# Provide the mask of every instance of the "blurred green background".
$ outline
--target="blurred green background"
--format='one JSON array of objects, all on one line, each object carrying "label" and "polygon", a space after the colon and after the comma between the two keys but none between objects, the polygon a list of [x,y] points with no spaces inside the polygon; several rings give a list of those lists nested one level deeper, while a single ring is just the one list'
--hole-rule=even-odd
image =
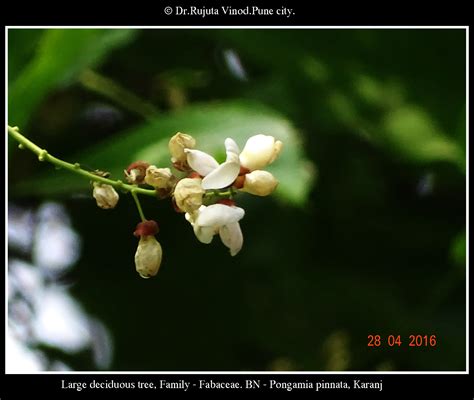
[{"label": "blurred green background", "polygon": [[[247,138],[258,133],[272,134],[286,143],[282,155],[270,169],[281,182],[278,192],[267,199],[242,195],[238,202],[247,212],[241,223],[245,248],[234,258],[216,237],[211,245],[199,244],[184,217],[174,212],[169,202],[142,198],[146,216],[158,220],[165,259],[155,279],[141,280],[134,269],[133,257],[138,241],[131,235],[139,218],[130,195],[122,195],[116,210],[99,210],[91,196],[87,181],[39,162],[31,152],[21,151],[8,139],[10,225],[24,231],[19,221],[28,213],[30,237],[22,248],[10,237],[10,275],[13,261],[27,262],[33,275],[38,268],[43,287],[58,287],[70,294],[85,314],[104,325],[102,345],[109,348],[108,361],[97,362],[96,333],[88,331],[90,345],[68,349],[42,339],[38,327],[23,338],[20,326],[31,327],[41,302],[41,292],[27,314],[18,311],[23,296],[9,297],[9,323],[16,345],[40,355],[42,369],[120,370],[465,370],[466,238],[466,131],[465,30],[459,29],[344,29],[247,29],[61,30],[9,29],[8,34],[8,120],[34,142],[60,158],[112,172],[114,179],[123,179],[121,171],[131,162],[141,158],[168,167],[167,141],[177,130],[196,136],[198,147],[222,158],[224,138],[233,136],[242,148]],[[58,237],[39,229],[41,218],[38,213],[46,203],[61,208],[81,242],[80,251],[68,267],[54,271],[38,261],[37,237],[53,246]],[[402,346],[369,348],[367,335],[401,335]],[[437,347],[408,347],[410,334],[437,335]],[[56,322],[46,320],[46,325],[53,330]]]}]

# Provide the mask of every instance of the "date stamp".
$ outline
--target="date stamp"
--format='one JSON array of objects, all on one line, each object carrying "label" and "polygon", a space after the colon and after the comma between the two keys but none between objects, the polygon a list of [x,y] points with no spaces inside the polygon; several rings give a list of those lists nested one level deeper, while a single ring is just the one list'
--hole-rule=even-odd
[{"label": "date stamp", "polygon": [[432,334],[430,335],[412,334],[407,337],[402,337],[402,335],[389,335],[385,336],[376,334],[372,336],[372,334],[367,336],[368,340],[367,346],[370,347],[405,347],[403,346],[412,347],[416,347],[435,348],[438,344],[436,335]]}]

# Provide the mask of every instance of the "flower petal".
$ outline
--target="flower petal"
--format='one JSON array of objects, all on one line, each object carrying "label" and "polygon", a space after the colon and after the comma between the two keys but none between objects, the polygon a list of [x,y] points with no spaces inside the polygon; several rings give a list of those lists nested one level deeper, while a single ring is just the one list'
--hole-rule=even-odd
[{"label": "flower petal", "polygon": [[186,161],[186,157],[185,150],[187,148],[194,148],[196,144],[196,140],[190,135],[179,132],[177,132],[170,140],[168,144],[169,150],[171,155],[171,159],[173,163],[181,163]]},{"label": "flower petal", "polygon": [[204,190],[213,189],[220,189],[231,185],[235,181],[240,171],[239,149],[235,141],[228,137],[225,141],[226,152],[227,156],[226,161],[207,175],[202,182],[202,187]]},{"label": "flower petal", "polygon": [[174,197],[177,207],[182,211],[191,213],[198,209],[202,204],[203,196],[205,192],[202,188],[201,183],[201,179],[183,178],[177,184],[174,190]]},{"label": "flower petal", "polygon": [[202,177],[207,175],[219,166],[218,162],[214,158],[208,154],[199,150],[185,149],[187,156],[187,161],[189,165],[194,171],[198,172]]},{"label": "flower petal", "polygon": [[235,256],[241,249],[243,245],[243,235],[240,226],[239,222],[233,222],[235,223],[228,224],[221,227],[219,231],[220,237],[224,245],[228,247],[230,251],[231,256]]},{"label": "flower petal", "polygon": [[101,208],[105,209],[109,209],[114,208],[119,200],[119,195],[111,185],[94,182],[93,187],[93,196],[96,200],[97,205]]},{"label": "flower petal", "polygon": [[217,229],[214,227],[202,227],[196,224],[193,225],[195,235],[199,241],[205,244],[208,244],[212,242],[213,236],[217,233]]},{"label": "flower petal", "polygon": [[278,182],[275,178],[270,172],[266,171],[259,170],[255,170],[250,173],[246,174],[242,191],[248,192],[248,193],[260,196],[266,196],[270,194],[274,191],[278,184]]},{"label": "flower petal", "polygon": [[252,171],[262,169],[276,159],[282,149],[282,141],[276,141],[273,136],[259,134],[249,138],[243,150],[240,154],[240,159],[241,165]]},{"label": "flower petal", "polygon": [[237,222],[244,217],[245,213],[244,209],[237,207],[233,207],[221,204],[213,204],[201,210],[198,216],[195,221],[195,225],[203,227],[207,226],[209,227],[213,226],[218,227],[232,223]]},{"label": "flower petal", "polygon": [[202,187],[204,190],[215,189],[219,189],[227,187],[231,185],[236,179],[239,173],[240,169],[240,162],[228,162],[226,161],[203,178],[202,183]]},{"label": "flower petal", "polygon": [[157,274],[162,260],[162,248],[160,244],[154,236],[141,236],[137,250],[135,254],[135,261],[136,269],[140,276],[146,279]]},{"label": "flower petal", "polygon": [[228,137],[225,141],[226,152],[227,156],[227,161],[235,160],[235,156],[237,156],[237,160],[238,160],[238,156],[240,152],[239,148],[237,144],[233,139],[229,138]]}]

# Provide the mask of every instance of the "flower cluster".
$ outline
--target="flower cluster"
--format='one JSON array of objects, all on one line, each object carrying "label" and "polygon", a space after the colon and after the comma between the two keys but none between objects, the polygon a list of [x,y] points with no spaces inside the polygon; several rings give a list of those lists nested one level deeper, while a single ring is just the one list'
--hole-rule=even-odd
[{"label": "flower cluster", "polygon": [[[185,213],[186,220],[191,224],[198,240],[203,243],[209,244],[218,233],[222,241],[229,249],[232,257],[241,250],[243,243],[243,237],[239,222],[245,215],[244,209],[237,207],[234,200],[229,198],[218,199],[215,204],[203,205],[203,199],[206,194],[218,190],[228,189],[229,197],[238,189],[255,195],[264,196],[271,194],[276,187],[278,182],[271,173],[261,170],[276,159],[282,148],[282,142],[275,140],[272,136],[256,135],[248,140],[242,152],[234,140],[230,138],[225,139],[226,160],[221,165],[210,155],[202,151],[185,147],[183,150],[186,157],[185,161],[193,172],[190,177],[180,180],[174,189],[174,197],[178,208]],[[179,140],[176,135],[170,141]]]},{"label": "flower cluster", "polygon": [[[207,244],[211,243],[215,235],[219,235],[222,242],[230,251],[231,256],[235,256],[243,247],[243,236],[239,222],[245,216],[245,210],[236,205],[235,196],[239,191],[259,196],[269,196],[278,185],[277,179],[264,168],[276,160],[282,149],[282,142],[271,136],[260,134],[250,137],[241,152],[235,140],[228,138],[224,140],[226,159],[221,165],[213,156],[196,148],[196,140],[190,135],[178,132],[168,141],[172,165],[176,171],[176,175],[168,168],[160,168],[143,161],[135,161],[124,172],[127,183],[134,185],[151,185],[159,198],[171,198],[176,211],[183,214],[192,227],[196,238],[201,242]],[[137,198],[135,198],[143,221],[138,224],[134,234],[140,238],[135,260],[137,272],[145,279],[157,274],[162,258],[162,249],[155,237],[159,227],[155,221],[145,219]],[[113,187],[106,184],[94,183],[94,196],[100,208],[112,208],[117,204],[118,196]]]}]

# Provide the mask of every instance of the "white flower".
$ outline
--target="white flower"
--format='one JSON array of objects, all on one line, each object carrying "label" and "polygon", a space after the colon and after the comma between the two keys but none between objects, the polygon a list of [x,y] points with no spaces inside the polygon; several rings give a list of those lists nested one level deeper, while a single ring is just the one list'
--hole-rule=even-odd
[{"label": "white flower", "polygon": [[168,145],[171,156],[171,161],[179,166],[184,166],[186,159],[185,149],[190,148],[194,148],[196,144],[195,140],[192,136],[179,132],[171,138]]},{"label": "white flower", "polygon": [[250,173],[246,174],[242,190],[251,194],[261,196],[266,196],[272,193],[277,186],[278,182],[275,178],[270,172],[266,171],[257,170]]},{"label": "white flower", "polygon": [[146,173],[147,168],[149,167],[149,163],[142,161],[137,161],[130,164],[124,172],[126,180],[131,184],[143,184]]},{"label": "white flower", "polygon": [[198,209],[202,204],[202,199],[205,192],[201,185],[201,178],[182,178],[177,184],[174,191],[174,196],[177,207],[181,210],[185,212],[192,213]]},{"label": "white flower", "polygon": [[146,170],[145,183],[158,189],[168,189],[173,184],[174,176],[169,168],[158,168],[154,165],[150,165]]},{"label": "white flower", "polygon": [[110,209],[115,207],[119,199],[119,195],[111,185],[99,183],[100,182],[93,182],[93,196],[96,200],[97,205],[101,208],[106,209]]},{"label": "white flower", "polygon": [[243,243],[243,236],[241,231],[239,221],[245,216],[245,211],[241,208],[234,206],[230,206],[222,204],[216,204],[208,206],[201,206],[198,211],[193,214],[186,213],[186,218],[192,225],[196,236],[200,242],[207,244],[211,243],[214,235],[219,234],[222,241],[230,250],[230,255],[235,256],[241,250]]},{"label": "white flower", "polygon": [[158,271],[161,264],[162,256],[162,248],[160,244],[153,235],[144,235],[140,237],[140,238],[137,250],[135,254],[135,261],[136,269],[142,278],[149,278],[156,275]]},{"label": "white flower", "polygon": [[282,149],[283,143],[272,136],[260,134],[248,138],[245,146],[239,157],[241,165],[251,171],[262,169],[273,162],[278,156]]},{"label": "white flower", "polygon": [[210,155],[199,150],[187,149],[183,150],[187,153],[187,161],[190,167],[200,175],[204,177],[202,181],[202,187],[204,190],[225,188],[233,183],[239,174],[240,170],[239,149],[237,145],[233,139],[227,138],[225,142],[226,153],[227,157],[225,162],[219,165],[219,163]]}]

